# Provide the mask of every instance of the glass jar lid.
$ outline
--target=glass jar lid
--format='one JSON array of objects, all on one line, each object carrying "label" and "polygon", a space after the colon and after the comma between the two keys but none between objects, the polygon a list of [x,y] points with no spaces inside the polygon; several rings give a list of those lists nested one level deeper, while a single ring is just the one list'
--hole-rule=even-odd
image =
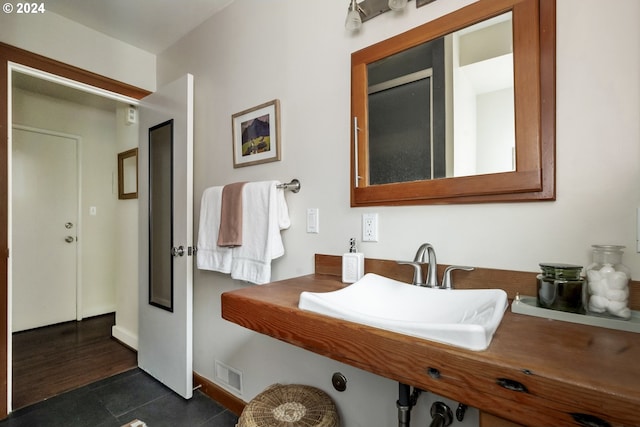
[{"label": "glass jar lid", "polygon": [[601,264],[609,264],[614,265],[621,264],[622,260],[624,246],[618,245],[592,245],[593,251],[592,250],[594,263]]},{"label": "glass jar lid", "polygon": [[572,280],[580,279],[580,275],[583,267],[578,265],[567,264],[559,263],[539,263],[540,266],[545,277],[557,279],[574,279]]},{"label": "glass jar lid", "polygon": [[621,245],[592,245],[593,249],[598,251],[613,252],[618,252],[625,248],[625,246]]}]

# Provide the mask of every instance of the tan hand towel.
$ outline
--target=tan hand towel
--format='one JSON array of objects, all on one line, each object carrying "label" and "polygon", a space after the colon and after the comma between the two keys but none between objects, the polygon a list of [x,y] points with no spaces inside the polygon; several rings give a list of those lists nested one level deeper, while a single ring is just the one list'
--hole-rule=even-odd
[{"label": "tan hand towel", "polygon": [[217,243],[218,246],[229,247],[242,246],[242,235],[243,213],[242,193],[245,182],[239,182],[223,186],[221,205],[220,225]]}]

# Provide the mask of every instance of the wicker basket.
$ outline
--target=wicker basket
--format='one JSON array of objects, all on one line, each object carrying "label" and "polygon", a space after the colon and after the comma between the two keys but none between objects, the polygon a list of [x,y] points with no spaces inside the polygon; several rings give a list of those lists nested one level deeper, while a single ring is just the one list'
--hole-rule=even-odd
[{"label": "wicker basket", "polygon": [[334,403],[326,393],[314,387],[302,385],[290,385],[274,384],[255,397],[244,409],[238,421],[237,427],[339,427],[339,417]]}]

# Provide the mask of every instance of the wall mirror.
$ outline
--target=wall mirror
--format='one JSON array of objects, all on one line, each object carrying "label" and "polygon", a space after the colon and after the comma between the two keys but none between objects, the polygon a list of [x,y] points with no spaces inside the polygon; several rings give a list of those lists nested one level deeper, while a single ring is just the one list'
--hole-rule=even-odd
[{"label": "wall mirror", "polygon": [[149,128],[149,272],[149,304],[173,312],[173,257],[172,253],[173,237],[173,119]]},{"label": "wall mirror", "polygon": [[138,149],[136,148],[125,151],[118,154],[118,199],[136,199],[138,191]]},{"label": "wall mirror", "polygon": [[555,200],[555,0],[480,0],[469,6],[352,54],[351,206]]}]

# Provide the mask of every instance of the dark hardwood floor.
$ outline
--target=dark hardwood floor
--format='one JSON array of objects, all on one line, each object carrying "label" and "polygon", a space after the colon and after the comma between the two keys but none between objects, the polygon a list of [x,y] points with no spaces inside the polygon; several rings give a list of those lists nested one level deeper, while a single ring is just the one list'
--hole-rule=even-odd
[{"label": "dark hardwood floor", "polygon": [[111,329],[115,321],[114,313],[91,318],[78,322],[68,322],[13,334],[13,389],[12,408],[15,410],[131,369],[137,366],[137,353],[111,337]]}]

